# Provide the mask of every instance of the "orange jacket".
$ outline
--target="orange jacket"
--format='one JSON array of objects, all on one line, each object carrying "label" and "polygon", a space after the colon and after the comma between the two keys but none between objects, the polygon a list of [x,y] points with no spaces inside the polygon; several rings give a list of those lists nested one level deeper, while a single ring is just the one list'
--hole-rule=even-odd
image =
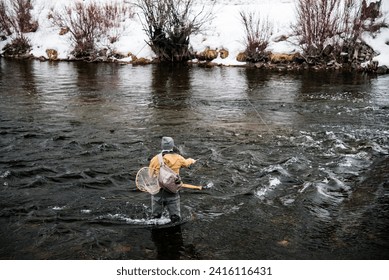
[{"label": "orange jacket", "polygon": [[[180,155],[179,154],[171,153],[170,153],[163,155],[164,163],[172,169],[175,173],[179,174],[179,172],[180,168],[184,167],[188,167],[192,164],[195,163],[195,160],[191,158],[186,159]],[[158,158],[158,155],[155,155],[150,162],[149,168],[154,171],[155,175],[159,173],[160,165]]]}]

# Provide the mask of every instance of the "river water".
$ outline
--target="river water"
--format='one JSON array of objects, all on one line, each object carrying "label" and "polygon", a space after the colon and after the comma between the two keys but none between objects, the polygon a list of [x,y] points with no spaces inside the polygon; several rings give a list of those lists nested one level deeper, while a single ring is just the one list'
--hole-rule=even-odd
[{"label": "river water", "polygon": [[[303,72],[299,73],[267,72],[256,69],[158,65],[135,67],[127,65],[1,60],[0,67],[0,259],[389,259],[389,141],[389,76],[373,76],[336,72]],[[185,189],[180,193],[184,224],[169,228],[167,215],[158,220],[150,218],[150,194],[137,191],[134,180],[136,173],[142,166],[147,166],[151,157],[160,151],[161,136],[173,136],[183,156],[199,159],[195,166],[180,173],[186,183],[207,186],[201,191]]]}]

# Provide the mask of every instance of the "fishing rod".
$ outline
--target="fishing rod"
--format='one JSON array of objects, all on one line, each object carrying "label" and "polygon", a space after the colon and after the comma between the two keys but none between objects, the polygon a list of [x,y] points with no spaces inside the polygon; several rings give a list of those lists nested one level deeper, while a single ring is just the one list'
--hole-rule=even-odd
[{"label": "fishing rod", "polygon": [[259,118],[266,127],[268,130],[271,135],[272,133],[272,136],[276,136],[275,135],[268,125],[262,117],[258,110],[255,107],[249,99],[248,97],[245,97],[245,99],[247,102],[254,110]]},{"label": "fishing rod", "polygon": [[[245,99],[246,101],[251,107],[255,112],[258,118],[266,127],[269,133],[273,136],[275,136],[275,135],[269,125],[264,120],[259,112],[252,103],[246,95]],[[201,165],[197,165],[197,168],[190,168],[191,172],[192,173],[198,170],[206,164],[209,159],[214,155],[213,151],[210,156],[203,156],[199,157],[196,159],[196,163],[200,162]],[[238,145],[242,145],[242,142],[237,142],[237,143],[230,145],[219,150],[218,151],[219,153],[224,151],[225,150],[230,149]],[[189,188],[201,190],[203,186],[197,186],[186,184],[181,185],[185,188]],[[173,151],[179,154],[183,154],[180,148],[173,146]],[[251,92],[254,89],[250,89]],[[153,183],[150,185],[154,185],[154,181]],[[137,188],[138,186],[138,182],[137,184]],[[146,177],[146,175],[143,176]]]},{"label": "fishing rod", "polygon": [[[259,120],[264,124],[268,131],[274,138],[275,134],[270,127],[263,118],[259,112],[255,107],[248,97],[246,95],[245,100],[255,112]],[[197,164],[199,160],[201,164],[194,168],[190,168],[192,172],[190,173],[193,173],[199,170],[205,165],[212,156],[214,156],[214,154],[212,151],[211,155],[207,156],[197,157],[196,162]],[[238,145],[242,145],[242,142],[237,142],[237,143],[230,145],[219,150],[218,149],[219,154],[225,150],[230,149]],[[252,91],[256,88],[248,90]]]},{"label": "fishing rod", "polygon": [[[265,125],[268,131],[272,136],[276,136],[272,130],[262,117],[258,110],[255,107],[249,99],[248,97],[245,97],[245,100],[251,107],[255,112],[260,121]],[[219,152],[232,148],[235,146],[242,144],[242,142],[238,142],[236,143],[231,145],[227,147],[225,147],[219,150]],[[205,160],[207,160],[214,155],[212,153],[211,155],[205,158]],[[200,157],[195,161],[200,160],[204,160],[204,157]],[[253,91],[253,89],[250,89],[250,91]]]}]

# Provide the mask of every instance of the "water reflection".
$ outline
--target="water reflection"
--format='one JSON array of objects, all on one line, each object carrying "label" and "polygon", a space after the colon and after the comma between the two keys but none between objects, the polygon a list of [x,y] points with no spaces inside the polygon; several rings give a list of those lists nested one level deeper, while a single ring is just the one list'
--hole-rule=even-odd
[{"label": "water reflection", "polygon": [[37,90],[35,80],[35,74],[36,76],[35,69],[32,67],[32,63],[26,63],[20,62],[19,65],[20,80],[22,83],[22,87],[25,92],[29,95],[35,95],[37,94]]},{"label": "water reflection", "polygon": [[[34,61],[14,61],[6,59],[1,59],[0,67],[1,69],[1,73],[0,77],[1,85],[5,87],[6,91],[2,90],[5,94],[7,90],[10,93],[15,91],[16,87],[15,83],[17,80],[18,84],[16,84],[22,88],[16,93],[21,96],[28,96],[32,97],[37,95],[37,87],[35,79],[36,72],[37,72],[34,66]],[[16,68],[17,72],[12,71]]]},{"label": "water reflection", "polygon": [[245,78],[242,74],[243,69],[233,68],[229,69],[221,68],[213,68],[209,69],[195,68],[193,72],[193,86],[192,91],[191,106],[195,108],[193,113],[195,118],[201,126],[206,127],[217,133],[224,133],[233,134],[239,131],[245,118],[245,112],[247,104],[244,98]]},{"label": "water reflection", "polygon": [[[16,117],[22,119],[28,122],[32,120],[36,117],[34,115],[36,111],[41,109],[43,105],[39,102],[40,94],[37,85],[36,76],[38,72],[34,65],[34,61],[14,61],[0,58],[1,60],[0,66],[2,70],[0,78],[1,84],[0,94],[15,106],[14,111],[23,110],[27,113]],[[6,102],[2,105],[6,106]]]},{"label": "water reflection", "polygon": [[183,256],[184,252],[184,242],[182,234],[182,230],[180,225],[164,228],[156,228],[152,229],[152,239],[156,247],[157,253],[157,259],[171,260],[175,259],[175,260],[179,259]]},{"label": "water reflection", "polygon": [[188,124],[193,118],[193,108],[189,105],[192,92],[192,71],[191,67],[184,65],[162,64],[164,65],[152,65],[151,69],[150,93],[151,99],[148,108],[143,108],[151,113],[151,118],[148,120],[146,125],[151,133],[155,134],[152,139],[155,147],[159,147],[160,137],[164,135],[169,135],[175,137],[178,142],[183,142],[182,135],[189,129]]},{"label": "water reflection", "polygon": [[[321,125],[331,125],[336,124],[343,125],[346,123],[357,128],[361,123],[360,119],[364,118],[365,110],[369,106],[372,91],[371,80],[367,75],[356,75],[348,72],[342,73],[312,73],[308,72],[299,76],[300,86],[296,96],[296,102],[301,102],[297,108],[298,114],[296,117],[295,122],[297,126],[309,125],[312,123],[321,123]],[[355,115],[358,110],[360,113]],[[317,76],[321,77],[318,80]]]},{"label": "water reflection", "polygon": [[151,86],[153,103],[152,107],[158,109],[165,109],[179,111],[186,110],[188,106],[187,101],[190,97],[191,81],[191,68],[187,65],[180,65],[171,64],[163,65],[158,64],[152,66],[152,75]]},{"label": "water reflection", "polygon": [[281,128],[287,128],[296,117],[296,112],[289,107],[294,103],[294,102],[299,90],[299,79],[295,79],[293,75],[289,75],[285,73],[275,73],[271,74],[253,69],[246,69],[247,87],[246,89],[248,102],[252,108],[251,113],[248,117],[250,119],[256,118],[258,121],[258,126],[268,133],[274,134],[278,130]]},{"label": "water reflection", "polygon": [[367,75],[356,75],[350,72],[320,72],[318,73],[306,72],[299,76],[301,79],[301,86],[298,98],[303,101],[324,100],[341,100],[349,99],[347,100],[362,99],[367,98],[371,89],[371,78]]},{"label": "water reflection", "polygon": [[[96,67],[96,65],[90,64],[83,65],[80,63],[75,63],[74,67],[76,72],[76,84],[78,88],[77,96],[77,100],[80,104],[89,103],[94,104],[101,103],[101,104],[106,102],[106,97],[103,95],[106,90],[106,83],[101,83],[102,80],[108,78],[117,77],[117,75],[109,75],[109,71],[103,71],[104,75],[99,74],[99,70],[106,70],[105,67]],[[114,90],[117,83],[116,84],[114,78],[109,85],[112,91]]]},{"label": "water reflection", "polygon": [[188,109],[188,100],[191,94],[191,70],[189,66],[185,65],[177,65],[169,64],[167,65],[152,65],[152,72],[151,86],[152,104],[149,105],[155,112],[155,119],[159,118],[159,112],[165,113],[171,111],[172,113],[172,119],[180,119],[184,117]]}]

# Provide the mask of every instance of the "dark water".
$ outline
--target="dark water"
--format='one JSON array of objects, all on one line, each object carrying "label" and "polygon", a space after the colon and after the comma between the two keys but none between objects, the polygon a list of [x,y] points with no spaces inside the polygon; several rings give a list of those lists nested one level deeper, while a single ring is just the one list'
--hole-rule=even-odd
[{"label": "dark water", "polygon": [[[129,65],[61,63],[0,60],[0,259],[7,259],[358,259],[389,259],[389,141],[389,76],[373,77],[343,73],[270,73],[245,68],[199,68],[195,66],[159,66],[133,67]],[[202,191],[184,190],[181,197],[182,211],[186,222],[177,227],[165,227],[169,220],[166,216],[159,220],[150,219],[150,195],[136,191],[134,181],[137,169],[148,164],[150,157],[159,152],[160,138],[165,135],[174,137],[184,157],[200,158],[192,169],[183,171],[184,182],[209,186]]]}]

